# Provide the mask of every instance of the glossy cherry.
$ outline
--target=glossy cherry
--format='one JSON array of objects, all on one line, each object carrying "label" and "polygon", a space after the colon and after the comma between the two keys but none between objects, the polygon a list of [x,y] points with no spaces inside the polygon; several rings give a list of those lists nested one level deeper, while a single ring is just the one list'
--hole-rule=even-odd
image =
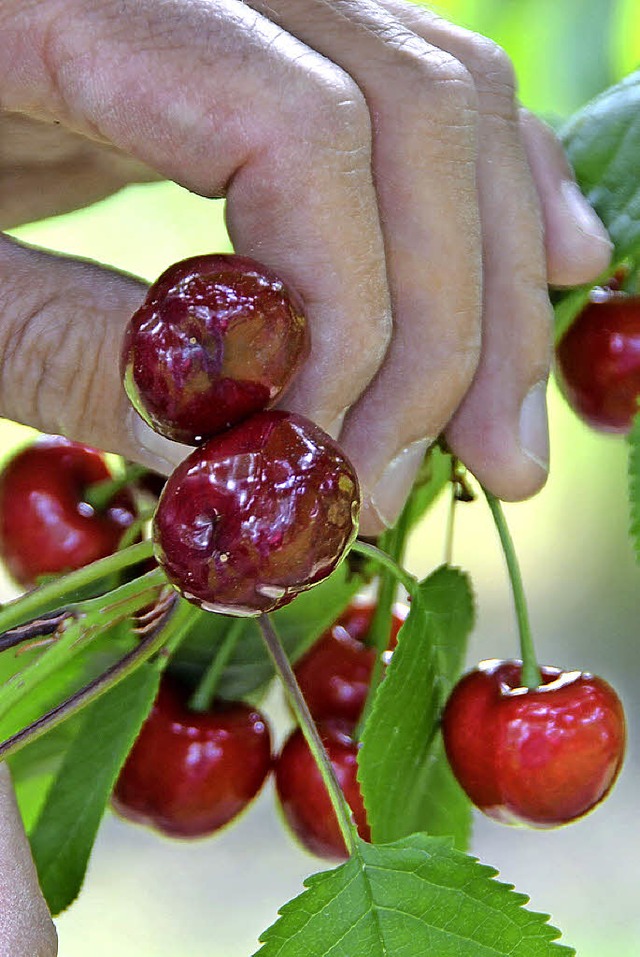
[{"label": "glossy cherry", "polygon": [[[345,859],[348,855],[329,797],[316,764],[300,729],[296,729],[289,737],[276,761],[275,776],[277,795],[287,823],[302,845],[313,854],[327,859]],[[338,721],[319,722],[318,729],[345,798],[353,813],[358,832],[364,840],[370,841],[370,833],[357,776],[357,758],[358,746],[351,736],[351,725]]]},{"label": "glossy cherry", "polygon": [[187,709],[187,691],[166,676],[162,679],[158,696],[122,769],[113,794],[113,806],[121,816],[138,823],[147,825],[170,837],[195,838],[214,833],[240,814],[260,790],[271,768],[271,742],[267,722],[258,711],[242,703],[216,703],[206,712],[194,712]]},{"label": "glossy cherry", "polygon": [[[376,653],[374,649],[365,643],[376,607],[372,600],[352,602],[331,628],[327,630],[298,662],[295,668],[296,678],[314,719],[339,718],[355,723],[360,717],[367,695]],[[398,633],[408,612],[407,608],[398,604],[393,609],[388,648],[395,647]]]},{"label": "glossy cherry", "polygon": [[344,556],[356,536],[360,502],[358,482],[353,468],[333,440],[314,424],[300,416],[279,411],[261,412],[194,450],[169,478],[157,506],[153,527],[156,557],[169,579],[187,599],[210,610],[237,615],[255,615],[278,608],[331,573]]},{"label": "glossy cherry", "polygon": [[625,721],[622,706],[614,690],[598,676],[546,667],[542,669],[542,684],[534,689],[520,687],[521,662],[488,660],[463,677],[452,692],[442,716],[442,732],[447,755],[454,774],[474,804],[490,816],[503,822],[545,828],[569,823],[587,813],[607,795],[620,771],[625,745]]},{"label": "glossy cherry", "polygon": [[90,486],[111,479],[111,474],[103,455],[94,449],[58,436],[46,436],[18,452],[6,465],[0,476],[0,553],[13,578],[24,587],[32,587],[42,577],[56,575],[82,567],[115,551],[124,533],[136,517],[136,506],[128,489],[117,492],[103,511],[96,510],[86,502],[85,497]]},{"label": "glossy cherry", "polygon": [[135,409],[153,429],[171,439],[194,445],[274,403],[282,394],[308,352],[308,333],[299,297],[270,270],[251,259],[235,255],[219,254],[193,257],[169,267],[150,288],[144,303],[130,321],[122,349],[122,372],[125,389]]},{"label": "glossy cherry", "polygon": [[575,320],[557,347],[557,376],[560,387],[574,411],[590,426],[601,431],[623,433],[627,432],[637,411],[640,394],[640,297],[598,288],[591,300]]}]

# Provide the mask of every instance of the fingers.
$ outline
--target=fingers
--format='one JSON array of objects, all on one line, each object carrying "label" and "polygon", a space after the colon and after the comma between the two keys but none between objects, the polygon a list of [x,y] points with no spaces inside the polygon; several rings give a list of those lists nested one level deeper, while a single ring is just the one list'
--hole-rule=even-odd
[{"label": "fingers", "polygon": [[229,229],[238,252],[253,255],[283,275],[302,295],[311,326],[312,356],[287,400],[288,406],[331,428],[367,385],[385,355],[391,319],[383,243],[372,176],[370,118],[362,94],[347,74],[242,3],[229,0],[214,5],[185,3],[172,6],[145,0],[132,5],[67,3],[74,15],[34,26],[31,49],[41,52],[27,61],[20,75],[24,86],[8,84],[6,101],[14,110],[25,110],[36,100],[40,116],[44,111],[100,141],[107,141],[191,189],[208,196],[227,195]]},{"label": "fingers", "polygon": [[395,521],[429,443],[438,436],[468,388],[475,369],[480,337],[481,287],[480,234],[475,165],[475,93],[469,73],[458,61],[415,35],[377,5],[367,2],[327,4],[321,0],[250,0],[253,4],[327,57],[342,64],[361,89],[375,124],[372,143],[373,170],[383,231],[387,278],[393,307],[394,331],[385,361],[370,387],[347,415],[339,440],[356,465],[367,498],[362,530],[371,533]]},{"label": "fingers", "polygon": [[56,933],[38,884],[37,876],[16,803],[9,772],[6,764],[0,764],[0,957],[55,957],[58,951]]},{"label": "fingers", "polygon": [[600,219],[579,190],[563,149],[550,128],[526,110],[520,110],[521,133],[528,161],[539,198],[544,225],[548,283],[558,286],[571,286],[593,281],[605,270],[610,262],[613,246]]}]

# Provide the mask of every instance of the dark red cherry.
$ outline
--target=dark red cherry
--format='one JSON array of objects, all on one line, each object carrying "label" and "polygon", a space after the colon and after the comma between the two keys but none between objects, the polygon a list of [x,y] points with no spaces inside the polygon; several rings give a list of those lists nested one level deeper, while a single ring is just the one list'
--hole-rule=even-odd
[{"label": "dark red cherry", "polygon": [[94,449],[58,436],[47,436],[17,453],[6,465],[0,476],[0,553],[13,578],[24,587],[32,587],[42,577],[61,574],[84,566],[115,551],[124,533],[136,517],[136,506],[128,489],[117,492],[104,510],[97,511],[85,501],[88,488],[112,477],[103,454]]},{"label": "dark red cherry", "polygon": [[206,712],[195,712],[188,710],[186,690],[166,676],[162,680],[158,696],[122,769],[113,794],[113,806],[122,817],[153,828],[168,836],[180,838],[198,838],[217,831],[240,814],[260,790],[271,768],[271,743],[268,725],[260,712],[242,703],[216,703]]},{"label": "dark red cherry", "polygon": [[565,334],[557,347],[557,377],[561,389],[574,411],[590,426],[601,431],[624,433],[628,431],[637,409],[640,395],[640,297],[599,289]]},{"label": "dark red cherry", "polygon": [[569,823],[590,811],[607,795],[620,771],[625,747],[625,721],[622,706],[614,690],[603,679],[581,672],[566,672],[550,667],[542,668],[542,685],[533,689],[521,687],[521,662],[489,660],[463,677],[453,690],[442,716],[442,732],[447,755],[455,776],[474,804],[487,814],[503,822],[545,828]]},{"label": "dark red cherry", "polygon": [[[301,730],[297,729],[289,737],[276,761],[275,778],[278,798],[288,825],[305,848],[317,856],[330,859],[345,859],[348,855],[327,791]],[[351,737],[350,726],[342,722],[329,721],[318,724],[318,729],[344,796],[352,811],[359,835],[367,842],[371,839],[357,776],[357,758],[358,746]]]},{"label": "dark red cherry", "polygon": [[[317,720],[328,718],[339,718],[354,723],[358,721],[367,697],[376,651],[364,643],[373,619],[376,604],[372,601],[358,601],[350,604],[343,614],[329,630],[325,632],[299,661],[295,668],[296,678],[313,717]],[[395,647],[398,632],[408,611],[402,606],[396,605],[393,612],[389,641],[389,648]]]},{"label": "dark red cherry", "polygon": [[300,298],[270,270],[251,259],[235,255],[219,254],[193,257],[173,265],[150,287],[144,303],[131,319],[122,348],[122,372],[125,389],[135,409],[154,430],[171,439],[194,445],[272,404],[280,397],[309,351],[308,335]]},{"label": "dark red cherry", "polygon": [[342,559],[356,536],[360,502],[358,480],[350,463],[328,434],[303,417],[280,411],[266,411],[256,415],[194,450],[171,475],[160,498],[153,525],[156,558],[168,577],[185,598],[209,610],[236,615],[254,615],[276,609],[329,575]]}]

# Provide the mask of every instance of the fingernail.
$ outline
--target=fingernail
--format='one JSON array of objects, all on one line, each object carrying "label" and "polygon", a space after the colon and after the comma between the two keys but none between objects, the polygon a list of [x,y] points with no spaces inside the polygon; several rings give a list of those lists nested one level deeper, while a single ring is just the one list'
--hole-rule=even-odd
[{"label": "fingernail", "polygon": [[347,410],[346,408],[326,427],[325,431],[335,440],[337,440],[340,434]]},{"label": "fingernail", "polygon": [[549,438],[546,399],[546,389],[547,383],[543,380],[534,385],[527,394],[521,406],[519,422],[519,435],[522,452],[547,473],[549,466]]},{"label": "fingernail", "polygon": [[611,252],[613,248],[613,244],[602,222],[595,211],[584,196],[574,180],[564,180],[561,186],[562,194],[570,214],[575,222],[577,229],[591,240],[605,247]]},{"label": "fingernail", "polygon": [[129,410],[129,430],[135,445],[139,448],[141,461],[148,467],[164,475],[169,475],[184,458],[193,450],[188,446],[168,440],[151,429],[143,419],[133,409]]},{"label": "fingernail", "polygon": [[432,442],[428,439],[422,439],[413,443],[403,450],[388,464],[380,478],[369,494],[369,503],[382,523],[387,527],[392,527],[397,519],[410,491],[427,449]]}]

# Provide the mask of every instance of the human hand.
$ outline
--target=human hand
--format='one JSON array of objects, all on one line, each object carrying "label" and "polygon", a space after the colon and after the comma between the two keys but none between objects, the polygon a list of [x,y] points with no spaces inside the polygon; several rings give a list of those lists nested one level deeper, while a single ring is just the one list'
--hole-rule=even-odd
[{"label": "human hand", "polygon": [[[2,187],[0,213],[6,226],[89,202],[129,181],[168,177],[207,197],[226,196],[229,231],[237,251],[261,260],[282,274],[303,296],[312,329],[312,356],[285,400],[287,408],[307,415],[336,434],[357,468],[367,497],[361,529],[372,534],[396,517],[428,443],[444,431],[451,448],[490,490],[507,500],[527,497],[544,483],[548,448],[544,390],[551,354],[547,285],[588,281],[606,267],[611,247],[598,220],[575,190],[559,146],[550,133],[518,109],[510,63],[493,44],[399,0],[269,0],[99,2],[5,0],[1,16],[4,40],[0,61]],[[111,271],[25,248],[5,238],[0,243],[0,353],[3,357],[0,413],[46,431],[62,433],[168,472],[182,452],[154,435],[131,413],[119,382],[118,359],[123,327],[145,293],[141,283]]]},{"label": "human hand", "polygon": [[56,934],[38,885],[37,877],[13,792],[10,775],[7,767],[3,762],[0,766],[0,957],[55,957],[57,950]]}]

